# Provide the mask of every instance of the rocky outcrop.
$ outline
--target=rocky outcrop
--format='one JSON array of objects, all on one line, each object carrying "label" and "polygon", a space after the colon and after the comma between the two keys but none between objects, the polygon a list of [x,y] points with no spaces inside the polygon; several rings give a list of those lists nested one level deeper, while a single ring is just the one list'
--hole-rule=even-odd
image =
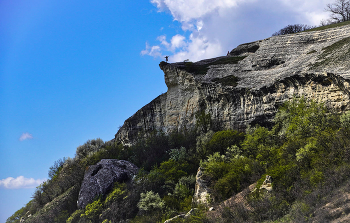
[{"label": "rocky outcrop", "polygon": [[196,114],[203,111],[208,114],[219,129],[244,129],[247,124],[269,126],[279,106],[284,102],[294,97],[303,97],[323,102],[339,111],[349,110],[349,91],[350,65],[347,61],[350,55],[350,25],[320,31],[306,32],[281,36],[276,36],[251,43],[240,45],[227,56],[200,61],[195,63],[185,62],[170,64],[163,62],[159,65],[164,73],[165,82],[168,88],[167,92],[161,95],[127,119],[114,138],[126,144],[132,143],[136,136],[156,130],[167,133],[174,130],[189,129],[196,125]]},{"label": "rocky outcrop", "polygon": [[115,182],[124,182],[132,179],[134,175],[136,175],[138,171],[138,167],[128,161],[123,160],[109,159],[103,159],[95,165],[89,166],[90,167],[86,170],[79,194],[77,204],[79,209],[85,208],[87,204],[91,203],[96,196],[100,195],[104,195],[109,192],[112,188]]},{"label": "rocky outcrop", "polygon": [[20,218],[20,223],[24,223],[26,220],[27,219],[31,217],[32,216],[29,211],[28,211],[24,216]]},{"label": "rocky outcrop", "polygon": [[206,205],[210,203],[211,195],[211,190],[209,187],[210,182],[210,178],[206,175],[204,175],[203,170],[201,167],[199,167],[197,172],[196,177],[195,192],[193,196],[193,203],[198,204],[202,204]]},{"label": "rocky outcrop", "polygon": [[263,183],[260,187],[259,189],[262,193],[264,191],[268,192],[272,192],[273,188],[272,187],[272,177],[268,175],[266,175],[266,177]]}]

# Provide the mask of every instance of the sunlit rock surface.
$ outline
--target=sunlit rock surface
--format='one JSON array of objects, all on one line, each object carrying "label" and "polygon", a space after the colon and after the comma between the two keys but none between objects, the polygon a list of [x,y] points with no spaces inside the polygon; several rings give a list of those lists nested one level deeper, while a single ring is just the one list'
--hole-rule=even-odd
[{"label": "sunlit rock surface", "polygon": [[[155,130],[167,133],[173,130],[188,129],[193,128],[196,123],[196,114],[200,111],[210,114],[213,121],[218,129],[244,129],[247,124],[269,126],[279,106],[284,102],[294,97],[303,97],[326,103],[327,106],[332,107],[339,111],[349,110],[350,52],[350,26],[343,26],[326,30],[300,33],[281,36],[275,36],[248,44],[243,44],[232,50],[228,56],[199,61],[195,63],[183,62],[169,64],[161,61],[160,67],[163,71],[168,91],[158,97],[142,108],[126,121],[115,136],[115,140],[119,140],[126,144],[132,143],[136,136],[148,133]],[[235,63],[229,61],[233,59],[237,59]]]}]

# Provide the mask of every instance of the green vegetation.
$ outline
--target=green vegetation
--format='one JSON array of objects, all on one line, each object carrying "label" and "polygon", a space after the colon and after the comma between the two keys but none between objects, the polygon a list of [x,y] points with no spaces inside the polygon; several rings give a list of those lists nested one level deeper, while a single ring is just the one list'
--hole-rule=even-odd
[{"label": "green vegetation", "polygon": [[148,212],[152,212],[156,211],[161,210],[165,207],[165,203],[160,197],[158,193],[154,193],[153,191],[150,191],[146,193],[141,193],[141,197],[140,200],[137,205],[139,209]]},{"label": "green vegetation", "polygon": [[[329,64],[335,61],[338,63],[342,61],[347,61],[350,54],[349,45],[350,41],[350,37],[348,37],[336,42],[331,45],[324,48],[322,54],[318,56],[318,62],[317,62],[311,66],[314,68],[321,67]],[[339,55],[333,55],[334,52],[343,52]]]},{"label": "green vegetation", "polygon": [[339,22],[326,25],[322,25],[318,27],[313,27],[305,25],[297,24],[293,25],[289,25],[285,27],[277,32],[276,32],[271,36],[283,35],[288,34],[292,34],[302,32],[308,32],[325,30],[327,29],[340,27],[342,26],[349,25],[350,23],[350,21],[346,21],[342,22]]},{"label": "green vegetation", "polygon": [[[31,214],[37,222],[45,221],[45,213],[50,213],[50,220],[56,222],[80,223],[87,222],[118,222],[129,218],[131,222],[162,222],[179,214],[186,213],[195,206],[192,202],[194,191],[196,173],[199,165],[204,169],[204,175],[210,179],[211,197],[213,202],[220,202],[240,192],[256,181],[258,189],[267,175],[272,176],[273,192],[267,195],[256,190],[247,201],[254,212],[248,210],[240,203],[231,208],[225,208],[217,212],[214,221],[202,206],[190,217],[185,219],[179,218],[175,222],[292,222],[302,222],[312,220],[317,207],[325,203],[335,189],[345,184],[350,176],[350,112],[340,115],[328,110],[324,105],[302,98],[289,101],[279,108],[273,128],[269,129],[258,126],[248,127],[245,133],[232,130],[213,131],[210,115],[198,112],[198,124],[195,130],[180,132],[174,132],[168,135],[157,131],[145,138],[141,138],[132,146],[125,146],[119,143],[103,142],[99,140],[90,140],[82,146],[78,147],[75,159],[66,158],[56,161],[49,171],[50,179],[39,187],[33,196],[33,200],[8,219],[5,223],[18,223],[21,217]],[[111,158],[128,160],[135,163],[141,168],[133,183],[116,183],[108,194],[99,196],[83,210],[76,210],[77,193],[84,175],[84,170],[90,165],[95,164],[103,158]]]},{"label": "green vegetation", "polygon": [[344,22],[336,23],[328,25],[318,27],[311,29],[309,29],[303,32],[319,31],[328,29],[333,28],[339,27],[343,26],[348,25],[350,24],[350,21],[346,21]]},{"label": "green vegetation", "polygon": [[81,213],[81,218],[85,218],[91,220],[92,222],[96,222],[98,219],[99,215],[102,211],[103,209],[103,205],[100,199],[97,200],[91,203],[86,206],[85,211],[82,215]]},{"label": "green vegetation", "polygon": [[324,48],[321,57],[323,57],[323,58],[330,54],[336,50],[338,50],[344,46],[345,44],[349,44],[350,40],[350,37],[346,38],[345,38],[329,46]]},{"label": "green vegetation", "polygon": [[243,57],[225,57],[215,60],[215,61],[204,64],[200,64],[191,62],[184,62],[184,67],[182,68],[188,72],[195,74],[206,74],[209,69],[209,66],[213,65],[228,64],[237,64],[237,63],[245,58],[245,56],[241,56]]}]

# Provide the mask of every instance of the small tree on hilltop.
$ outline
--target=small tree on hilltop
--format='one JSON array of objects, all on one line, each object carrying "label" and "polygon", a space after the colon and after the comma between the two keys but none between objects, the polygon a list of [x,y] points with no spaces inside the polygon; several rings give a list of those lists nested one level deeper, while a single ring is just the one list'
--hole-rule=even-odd
[{"label": "small tree on hilltop", "polygon": [[277,32],[275,32],[272,36],[284,35],[289,34],[297,33],[299,32],[306,31],[306,30],[314,28],[314,27],[306,25],[300,24],[297,24],[293,25],[289,25],[283,28]]},{"label": "small tree on hilltop", "polygon": [[325,9],[325,10],[331,13],[331,16],[330,21],[335,23],[342,22],[350,20],[350,1],[348,0],[336,0],[335,3],[329,4],[328,3]]}]

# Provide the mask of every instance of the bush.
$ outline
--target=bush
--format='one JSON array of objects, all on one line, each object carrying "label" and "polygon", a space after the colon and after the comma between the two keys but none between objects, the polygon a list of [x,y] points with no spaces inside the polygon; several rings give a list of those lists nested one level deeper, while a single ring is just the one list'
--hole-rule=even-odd
[{"label": "bush", "polygon": [[127,194],[126,185],[125,183],[115,183],[115,185],[112,191],[107,196],[105,200],[105,203],[107,206],[112,203],[118,201],[123,200]]},{"label": "bush", "polygon": [[84,144],[78,147],[76,151],[76,156],[74,156],[78,159],[81,159],[86,157],[90,155],[92,155],[100,149],[104,144],[103,140],[99,138],[91,140],[89,140]]},{"label": "bush", "polygon": [[206,158],[210,153],[210,151],[208,151],[208,146],[207,146],[212,137],[213,137],[214,133],[213,131],[209,131],[206,133],[201,135],[196,138],[196,153],[199,158],[202,159]]},{"label": "bush", "polygon": [[223,130],[225,131],[220,131],[215,133],[212,137],[208,143],[207,148],[207,150],[210,154],[214,152],[219,152],[220,154],[224,154],[227,148],[233,145],[240,145],[243,140],[244,140],[245,136],[245,134],[241,132],[239,132],[235,130]]},{"label": "bush", "polygon": [[167,151],[169,150],[169,141],[167,136],[162,132],[154,132],[146,138],[142,138],[136,142],[137,143],[130,148],[132,155],[130,158],[130,161],[140,168],[143,168],[148,171],[155,165],[159,165],[162,162],[168,159]]},{"label": "bush", "polygon": [[262,169],[257,162],[252,159],[247,158],[242,156],[238,156],[229,159],[223,155],[216,153],[212,154],[214,155],[210,155],[206,161],[201,162],[201,166],[204,170],[204,173],[212,178],[212,182],[211,186],[214,190],[214,198],[221,200],[226,199],[234,194],[239,192],[248,186],[259,178],[262,173]]},{"label": "bush", "polygon": [[84,214],[84,210],[77,210],[72,214],[71,215],[67,220],[66,223],[78,223],[81,215]]},{"label": "bush", "polygon": [[88,204],[85,209],[85,212],[82,214],[81,215],[82,218],[85,218],[93,221],[96,222],[99,217],[99,216],[102,212],[103,208],[103,204],[101,200],[99,199],[92,203]]},{"label": "bush", "polygon": [[150,192],[142,193],[141,194],[141,198],[138,204],[137,205],[139,209],[147,212],[151,212],[161,210],[165,207],[165,204],[160,197],[158,193],[154,193],[153,191],[148,191]]},{"label": "bush", "polygon": [[186,161],[181,163],[170,159],[170,160],[161,163],[159,167],[155,167],[151,170],[149,174],[141,171],[137,176],[136,181],[143,191],[149,191],[151,190],[158,193],[162,196],[168,193],[172,193],[176,183],[177,183],[180,178],[188,175],[188,170],[189,166]]},{"label": "bush", "polygon": [[181,147],[180,149],[170,149],[170,151],[168,151],[170,158],[171,159],[175,161],[185,161],[187,157],[187,152],[185,147]]},{"label": "bush", "polygon": [[283,28],[277,32],[276,32],[271,36],[283,35],[296,33],[305,31],[316,27],[300,24],[296,24],[294,25],[289,25]]}]

